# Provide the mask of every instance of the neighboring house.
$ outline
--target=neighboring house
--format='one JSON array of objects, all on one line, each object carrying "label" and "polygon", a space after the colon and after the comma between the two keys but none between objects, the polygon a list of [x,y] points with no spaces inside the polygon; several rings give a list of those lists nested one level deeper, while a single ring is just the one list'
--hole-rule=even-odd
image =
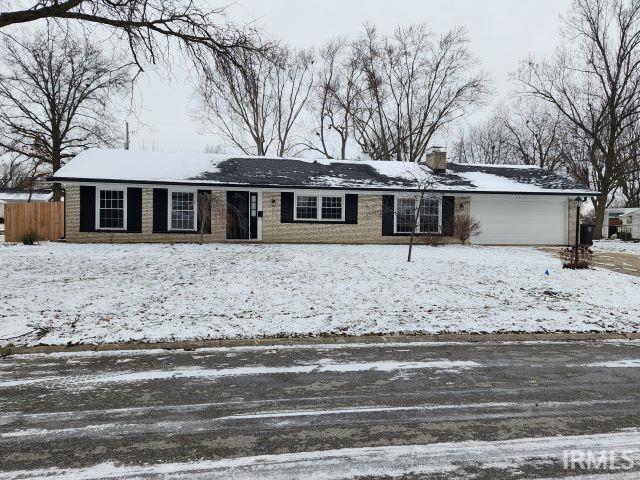
[{"label": "neighboring house", "polygon": [[[572,243],[575,230],[575,197],[599,195],[567,179],[536,167],[457,164],[447,163],[445,151],[433,151],[423,163],[384,161],[348,161],[275,158],[204,154],[180,154],[92,149],[81,153],[58,171],[50,180],[62,183],[65,187],[66,240],[72,242],[194,242],[200,239],[195,233],[202,227],[207,242],[244,241],[318,243],[406,243],[411,227],[407,214],[415,204],[421,184],[428,183],[430,194],[424,198],[418,229],[419,235],[437,235],[447,242],[454,242],[453,225],[455,216],[472,217],[480,222],[481,234],[472,241],[481,244],[529,244],[562,245]],[[199,192],[210,192],[213,198],[210,219],[198,218]]]},{"label": "neighboring house", "polygon": [[25,190],[10,188],[0,188],[0,221],[4,222],[4,207],[7,203],[24,202],[47,202],[51,201],[53,194],[51,190],[46,190],[42,189],[29,191]]},{"label": "neighboring house", "polygon": [[638,208],[613,207],[615,208],[607,208],[604,215],[603,226],[602,234],[603,238],[608,238],[617,233],[619,225],[621,225],[620,216],[626,213],[635,211]]},{"label": "neighboring house", "polygon": [[636,240],[640,239],[640,209],[628,209],[629,211],[623,214],[619,217],[621,225],[619,229],[625,232],[630,232],[632,240]]}]

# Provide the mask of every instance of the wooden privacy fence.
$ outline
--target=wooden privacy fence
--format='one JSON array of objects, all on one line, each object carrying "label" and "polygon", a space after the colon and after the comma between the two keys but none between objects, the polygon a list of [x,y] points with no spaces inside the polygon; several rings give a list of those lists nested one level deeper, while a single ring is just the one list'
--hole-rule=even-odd
[{"label": "wooden privacy fence", "polygon": [[58,240],[64,236],[64,206],[63,202],[18,202],[14,203],[6,203],[4,207],[5,211],[4,215],[5,221],[5,242],[19,242],[22,235],[30,231],[34,231],[41,240]]}]

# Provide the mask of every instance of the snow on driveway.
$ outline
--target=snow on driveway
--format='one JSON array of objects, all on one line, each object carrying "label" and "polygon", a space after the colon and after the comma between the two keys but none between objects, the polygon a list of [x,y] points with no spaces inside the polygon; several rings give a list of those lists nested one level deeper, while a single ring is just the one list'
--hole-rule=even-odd
[{"label": "snow on driveway", "polygon": [[413,263],[405,262],[406,246],[304,245],[79,245],[47,243],[31,247],[17,245],[0,247],[0,344],[36,344],[97,343],[135,340],[150,341],[297,335],[467,332],[640,331],[640,279],[600,269],[581,271],[563,270],[556,256],[530,248],[497,248],[464,246],[416,247]]},{"label": "snow on driveway", "polygon": [[640,243],[630,242],[625,242],[618,240],[594,240],[593,250],[596,252],[617,252],[638,255],[640,255]]}]

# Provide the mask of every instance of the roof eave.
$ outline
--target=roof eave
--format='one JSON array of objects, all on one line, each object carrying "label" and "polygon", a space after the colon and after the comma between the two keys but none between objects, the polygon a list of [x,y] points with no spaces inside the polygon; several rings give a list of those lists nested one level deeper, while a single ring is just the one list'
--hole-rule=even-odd
[{"label": "roof eave", "polygon": [[[95,178],[61,177],[49,176],[50,181],[61,183],[100,183],[154,185],[177,185],[202,186],[226,188],[266,188],[273,189],[334,190],[346,190],[376,192],[394,191],[413,192],[419,192],[421,189],[413,188],[389,187],[389,188],[354,186],[336,186],[302,185],[256,184],[226,183],[192,181],[194,182],[177,181],[145,180],[131,180]],[[537,192],[522,190],[500,191],[491,190],[447,189],[436,189],[431,189],[431,191],[439,193],[478,194],[500,194],[523,195],[540,195],[585,196],[590,197],[601,196],[601,193],[587,190],[546,190]]]}]

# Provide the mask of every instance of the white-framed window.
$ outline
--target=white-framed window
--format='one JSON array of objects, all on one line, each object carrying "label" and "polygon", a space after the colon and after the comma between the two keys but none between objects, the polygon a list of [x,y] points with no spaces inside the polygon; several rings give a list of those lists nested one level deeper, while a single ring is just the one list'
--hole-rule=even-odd
[{"label": "white-framed window", "polygon": [[96,193],[96,230],[126,230],[127,226],[127,213],[126,209],[127,201],[127,193],[126,188],[104,187],[98,187]]},{"label": "white-framed window", "polygon": [[345,195],[333,194],[295,193],[294,216],[294,220],[327,221],[344,221],[345,215]]},{"label": "white-framed window", "polygon": [[169,190],[168,207],[168,220],[169,230],[176,231],[195,231],[197,227],[197,192],[193,190]]},{"label": "white-framed window", "polygon": [[414,211],[416,199],[412,197],[396,197],[395,214],[395,229],[396,233],[411,233],[413,227],[415,211]]},{"label": "white-framed window", "polygon": [[433,198],[423,198],[420,208],[420,213],[418,225],[418,231],[422,233],[441,233],[441,199],[437,198]]},{"label": "white-framed window", "polygon": [[414,233],[441,233],[442,223],[442,203],[440,198],[436,197],[423,197],[420,205],[419,212],[416,211],[417,202],[420,202],[420,197],[412,196],[395,196],[395,203],[394,214],[395,220],[394,225],[395,233],[410,233],[415,225]]},{"label": "white-framed window", "polygon": [[310,195],[295,195],[295,219],[312,220],[318,220],[318,197]]}]

